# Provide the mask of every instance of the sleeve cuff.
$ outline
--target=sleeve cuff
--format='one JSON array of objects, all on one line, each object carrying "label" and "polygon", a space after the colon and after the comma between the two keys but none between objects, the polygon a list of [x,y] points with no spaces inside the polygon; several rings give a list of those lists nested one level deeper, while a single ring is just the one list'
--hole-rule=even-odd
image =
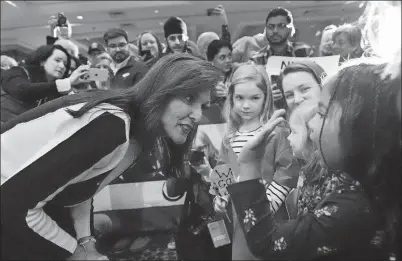
[{"label": "sleeve cuff", "polygon": [[[267,198],[264,185],[260,183],[260,179],[254,179],[246,181],[237,183],[229,186],[228,191],[233,204],[240,223],[246,233],[250,232],[253,227],[259,224],[261,220],[265,219],[267,216],[271,216],[270,203]],[[263,230],[267,231],[266,229]]]},{"label": "sleeve cuff", "polygon": [[78,244],[77,240],[76,240],[72,241],[71,249],[70,247],[68,250],[71,254],[74,254],[75,251],[78,246]]},{"label": "sleeve cuff", "polygon": [[68,93],[72,90],[71,89],[70,79],[68,78],[64,79],[60,79],[55,81],[57,89],[58,92],[62,94],[67,93]]}]

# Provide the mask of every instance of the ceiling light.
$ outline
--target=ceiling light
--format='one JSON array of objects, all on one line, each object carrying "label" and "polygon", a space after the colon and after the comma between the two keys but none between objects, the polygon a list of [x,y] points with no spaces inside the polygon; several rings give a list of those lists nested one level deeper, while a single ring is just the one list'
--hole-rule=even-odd
[{"label": "ceiling light", "polygon": [[4,1],[14,7],[17,7],[17,5],[11,1]]},{"label": "ceiling light", "polygon": [[77,19],[82,20],[83,18],[83,16],[77,16]]},{"label": "ceiling light", "polygon": [[157,14],[159,13],[159,10],[155,10],[154,13]]}]

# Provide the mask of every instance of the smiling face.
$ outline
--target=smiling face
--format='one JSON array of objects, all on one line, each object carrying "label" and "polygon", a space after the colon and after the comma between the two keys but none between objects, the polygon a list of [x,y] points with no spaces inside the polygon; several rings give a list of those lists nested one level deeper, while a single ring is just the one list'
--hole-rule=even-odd
[{"label": "smiling face", "polygon": [[[342,114],[342,109],[338,101],[333,101],[331,104],[327,116],[326,113],[331,95],[329,86],[325,86],[322,91],[320,97],[317,109],[317,112],[308,124],[310,131],[310,138],[318,149],[321,155],[320,165],[323,167],[333,169],[342,169],[342,153],[339,136],[340,134],[340,121]],[[323,122],[324,124],[321,136],[320,135]]]},{"label": "smiling face", "polygon": [[298,72],[292,72],[284,76],[282,83],[282,86],[287,104],[291,112],[295,108],[301,104],[306,102],[311,103],[317,103],[320,96],[321,91],[320,86],[311,73],[302,71]]},{"label": "smiling face", "polygon": [[51,56],[44,62],[42,62],[42,65],[46,73],[47,77],[50,81],[55,81],[53,80],[61,79],[64,75],[66,71],[68,57],[67,56],[63,51],[56,49],[55,48]]},{"label": "smiling face", "polygon": [[212,64],[223,72],[226,73],[230,71],[231,70],[232,62],[232,53],[229,48],[225,47],[221,48],[217,55],[216,55],[212,61]]},{"label": "smiling face", "polygon": [[168,103],[164,112],[161,119],[162,125],[166,136],[172,139],[173,142],[177,144],[184,144],[186,141],[189,133],[195,128],[197,123],[201,120],[203,114],[203,110],[209,107],[211,94],[210,90],[202,92],[195,96],[189,95],[182,97],[175,97]]},{"label": "smiling face", "polygon": [[148,50],[150,51],[152,56],[154,57],[158,57],[159,53],[158,46],[155,38],[149,33],[145,33],[141,38],[141,46],[143,51]]},{"label": "smiling face", "polygon": [[243,125],[251,122],[258,121],[261,114],[264,103],[264,99],[265,97],[263,91],[259,88],[257,86],[255,82],[246,82],[237,84],[234,88],[233,99],[233,110],[239,115],[242,120]]}]

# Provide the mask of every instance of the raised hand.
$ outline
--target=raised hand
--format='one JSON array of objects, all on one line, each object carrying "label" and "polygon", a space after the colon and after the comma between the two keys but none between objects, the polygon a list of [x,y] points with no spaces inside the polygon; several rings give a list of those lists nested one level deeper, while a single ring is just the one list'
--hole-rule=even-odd
[{"label": "raised hand", "polygon": [[223,20],[223,24],[227,25],[228,24],[228,20],[226,12],[223,6],[224,5],[218,5],[214,8],[214,12],[213,10],[212,15],[214,15],[218,16]]},{"label": "raised hand", "polygon": [[283,115],[287,112],[283,109],[275,111],[270,119],[253,138],[246,143],[239,154],[238,159],[239,166],[253,164],[260,164],[261,159],[263,156],[266,145],[272,137],[276,134],[274,131],[275,127],[280,123],[284,121]]},{"label": "raised hand", "polygon": [[91,81],[85,77],[87,74],[90,67],[89,65],[82,65],[77,68],[77,69],[73,71],[70,77],[69,76],[71,86],[75,86],[82,83],[88,83]]}]

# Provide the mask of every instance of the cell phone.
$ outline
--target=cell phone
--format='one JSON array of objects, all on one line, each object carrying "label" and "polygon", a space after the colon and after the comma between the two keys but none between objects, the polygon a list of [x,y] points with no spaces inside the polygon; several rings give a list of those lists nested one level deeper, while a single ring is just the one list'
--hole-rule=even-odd
[{"label": "cell phone", "polygon": [[279,76],[277,75],[271,75],[270,80],[271,78],[271,84],[277,84],[277,82],[279,78]]},{"label": "cell phone", "polygon": [[150,51],[151,50],[143,50],[142,52],[141,50],[140,56],[143,57],[145,55],[144,61],[148,61],[148,60],[152,59],[153,56],[152,55]]},{"label": "cell phone", "polygon": [[210,8],[208,9],[207,10],[207,16],[212,16],[213,12],[214,12],[215,8]]},{"label": "cell phone", "polygon": [[193,150],[191,151],[190,162],[191,164],[197,166],[203,164],[205,155],[203,151]]},{"label": "cell phone", "polygon": [[108,70],[96,68],[89,68],[88,72],[89,80],[94,81],[102,81],[100,82],[106,81],[108,80],[109,74]]}]

